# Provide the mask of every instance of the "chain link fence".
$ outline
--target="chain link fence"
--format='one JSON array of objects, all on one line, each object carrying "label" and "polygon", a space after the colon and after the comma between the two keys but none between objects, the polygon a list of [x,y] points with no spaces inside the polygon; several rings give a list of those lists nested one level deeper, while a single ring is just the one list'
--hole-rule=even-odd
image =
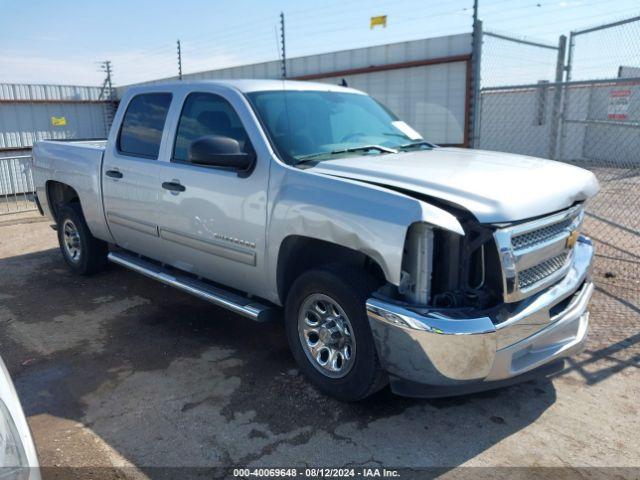
[{"label": "chain link fence", "polygon": [[569,34],[569,51],[567,61],[567,80],[585,80],[633,77],[640,77],[640,15],[599,26],[573,31]]},{"label": "chain link fence", "polygon": [[556,79],[559,46],[549,44],[545,42],[526,39],[495,32],[487,31],[482,33],[481,83],[483,88],[514,84],[527,84],[536,81],[546,81],[551,82]]},{"label": "chain link fence", "polygon": [[[555,159],[587,168],[596,173],[602,190],[589,204],[585,229],[599,243],[598,252],[600,257],[605,257],[611,262],[598,264],[600,274],[607,277],[619,276],[637,285],[640,261],[640,218],[637,210],[640,205],[640,79],[591,81],[483,88],[481,101],[480,148]],[[559,123],[554,122],[554,112],[560,110],[554,103],[558,91],[565,101]],[[620,106],[620,97],[630,104]]]},{"label": "chain link fence", "polygon": [[[591,170],[598,178],[602,190],[588,204],[584,230],[597,242],[597,256],[594,273],[598,282],[623,288],[627,292],[623,296],[627,301],[637,305],[640,289],[640,16],[608,25],[572,32],[570,36],[567,70],[581,80],[571,81],[548,81],[549,75],[541,79],[533,69],[528,83],[495,86],[495,75],[489,77],[490,86],[483,84],[481,92],[478,148],[529,155],[566,162]],[[483,73],[496,61],[485,58],[492,50],[483,50]],[[556,70],[558,80],[562,78],[561,71]],[[559,45],[560,57],[563,41]]]},{"label": "chain link fence", "polygon": [[560,160],[571,161],[591,169],[598,177],[601,187],[599,195],[591,202],[584,227],[598,244],[598,260],[595,265],[595,274],[601,283],[626,289],[622,296],[637,306],[640,302],[640,218],[638,210],[640,206],[640,15],[614,22],[570,32],[567,65],[567,79],[583,81],[569,83],[574,87],[565,89],[560,140]]}]

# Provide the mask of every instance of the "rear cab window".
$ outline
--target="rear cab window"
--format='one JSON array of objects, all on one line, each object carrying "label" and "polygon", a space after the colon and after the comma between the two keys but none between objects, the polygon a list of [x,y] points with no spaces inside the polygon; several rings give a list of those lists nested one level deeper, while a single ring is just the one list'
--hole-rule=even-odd
[{"label": "rear cab window", "polygon": [[163,130],[172,97],[171,93],[149,93],[137,95],[132,98],[127,107],[121,126],[117,143],[118,151],[122,154],[152,159],[158,159]]}]

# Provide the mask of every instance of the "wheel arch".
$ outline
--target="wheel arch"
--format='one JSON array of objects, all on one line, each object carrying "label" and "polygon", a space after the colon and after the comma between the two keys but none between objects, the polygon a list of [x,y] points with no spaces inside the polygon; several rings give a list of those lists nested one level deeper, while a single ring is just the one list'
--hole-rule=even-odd
[{"label": "wheel arch", "polygon": [[82,207],[79,194],[72,186],[55,180],[48,180],[45,185],[46,189],[47,201],[52,214],[56,221],[58,220],[58,216],[61,209],[65,204],[72,203],[78,203],[82,212]]},{"label": "wheel arch", "polygon": [[331,264],[341,264],[363,269],[381,282],[386,282],[386,277],[382,267],[375,259],[363,252],[331,242],[301,235],[289,235],[282,242],[278,253],[276,278],[279,301],[284,304],[292,284],[305,271]]}]

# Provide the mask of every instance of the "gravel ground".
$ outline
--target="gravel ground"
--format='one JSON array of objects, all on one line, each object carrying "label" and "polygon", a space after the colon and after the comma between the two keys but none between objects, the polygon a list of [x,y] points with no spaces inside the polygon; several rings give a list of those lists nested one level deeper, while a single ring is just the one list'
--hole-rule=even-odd
[{"label": "gravel ground", "polygon": [[[46,222],[0,218],[0,353],[11,372],[33,432],[45,478],[146,478],[180,470],[156,470],[155,467],[304,466],[442,467],[438,472],[457,479],[466,472],[496,474],[512,470],[468,469],[460,467],[573,467],[585,477],[612,470],[596,470],[592,467],[636,467],[615,474],[636,479],[640,469],[639,415],[640,381],[640,305],[615,281],[599,285],[592,303],[592,328],[588,350],[568,363],[567,369],[551,380],[534,381],[496,391],[450,399],[416,400],[397,397],[385,390],[358,404],[343,404],[323,396],[297,372],[280,323],[256,324],[116,266],[92,278],[75,277],[68,271],[57,249],[55,234]],[[548,478],[557,478],[564,471],[548,470]]]}]

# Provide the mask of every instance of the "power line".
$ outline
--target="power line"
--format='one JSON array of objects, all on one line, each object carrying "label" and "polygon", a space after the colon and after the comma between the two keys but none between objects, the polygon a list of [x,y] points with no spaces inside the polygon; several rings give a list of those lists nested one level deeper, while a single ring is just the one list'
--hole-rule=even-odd
[{"label": "power line", "polygon": [[[353,37],[348,47],[343,39],[329,34],[354,30],[354,20],[349,12],[359,13],[364,9],[361,5],[342,8],[343,2],[334,2],[318,8],[287,11],[287,35],[295,40],[285,43],[285,24],[284,13],[280,13],[278,22],[262,17],[248,28],[246,20],[237,28],[229,24],[212,35],[207,33],[177,40],[178,56],[178,79],[183,77],[182,55],[200,67],[207,68],[208,56],[212,56],[210,68],[231,68],[235,66],[274,60],[271,42],[263,41],[273,37],[272,29],[279,22],[280,32],[278,55],[281,65],[282,76],[287,77],[286,55],[292,44],[295,51],[304,50],[306,55],[322,53],[308,39],[322,39],[323,51],[332,51],[332,47],[339,44],[342,49],[372,46],[371,37]],[[415,15],[417,9],[413,8],[393,15],[392,27],[403,27],[425,21],[436,28],[427,32],[429,37],[444,34],[454,35],[463,26],[457,25],[473,14],[476,21],[485,12],[485,23],[491,26],[524,18],[538,18],[542,16],[564,11],[567,7],[556,7],[557,3],[534,1],[515,5],[511,0],[483,1],[471,12],[471,0],[445,1],[428,2],[428,14]],[[160,48],[138,50],[135,55],[116,60],[121,77],[131,77],[139,74],[149,76],[151,70],[156,74],[175,64],[174,55],[168,49]],[[385,33],[383,44],[414,39],[418,34],[412,31],[406,34],[396,29]],[[381,1],[365,8],[379,9],[416,3],[412,0]],[[564,19],[554,22],[546,22],[541,26],[530,26],[526,31],[550,30],[549,26],[569,22]],[[609,4],[608,0],[596,0],[580,5],[580,7]],[[547,63],[536,58],[521,59],[533,65],[543,65]],[[428,22],[431,20],[456,16],[455,22]],[[501,59],[517,61],[519,57],[506,54],[497,54]],[[250,50],[240,58],[235,53]],[[588,15],[579,19],[594,18],[600,15]],[[145,68],[140,65],[151,66],[155,68]],[[575,22],[578,18],[573,17],[570,21]],[[420,39],[425,37],[424,30]],[[468,29],[460,33],[469,33]],[[290,15],[295,19],[292,23]]]}]

